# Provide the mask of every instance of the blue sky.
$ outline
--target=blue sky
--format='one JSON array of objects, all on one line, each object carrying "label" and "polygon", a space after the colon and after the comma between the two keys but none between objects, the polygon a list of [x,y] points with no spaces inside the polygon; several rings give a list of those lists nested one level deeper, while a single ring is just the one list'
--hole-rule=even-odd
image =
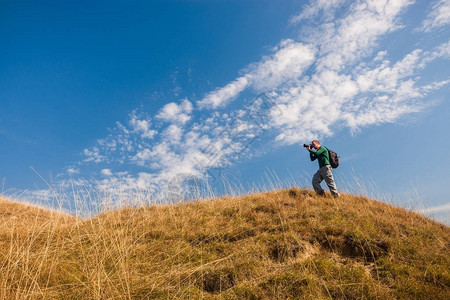
[{"label": "blue sky", "polygon": [[354,178],[364,183],[368,193],[384,201],[411,199],[415,208],[449,222],[450,194],[446,188],[450,180],[449,155],[450,102],[448,97],[450,78],[450,0],[420,1],[401,0],[387,1],[256,1],[62,1],[1,1],[0,10],[0,139],[2,194],[15,198],[48,202],[53,196],[45,181],[62,194],[69,194],[72,186],[123,195],[144,191],[161,196],[178,183],[195,178],[208,181],[213,188],[222,189],[218,179],[239,182],[245,192],[268,184],[267,174],[276,174],[283,186],[295,184],[310,188],[309,177],[318,169],[300,145],[317,139],[340,154],[342,163],[334,173],[339,189],[362,192]]}]

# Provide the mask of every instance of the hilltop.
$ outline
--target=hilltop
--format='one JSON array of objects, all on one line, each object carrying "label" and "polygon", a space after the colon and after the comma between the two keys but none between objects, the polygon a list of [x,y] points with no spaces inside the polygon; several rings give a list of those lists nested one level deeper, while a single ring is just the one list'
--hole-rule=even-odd
[{"label": "hilltop", "polygon": [[108,211],[90,219],[82,219],[4,200],[0,200],[0,250],[1,260],[0,299],[149,299],[162,298],[273,299],[277,298],[322,299],[448,299],[450,295],[450,228],[418,214],[364,197],[345,195],[338,199],[317,196],[310,190],[293,188],[288,190],[282,190],[239,197],[228,197],[171,205],[146,206]]}]

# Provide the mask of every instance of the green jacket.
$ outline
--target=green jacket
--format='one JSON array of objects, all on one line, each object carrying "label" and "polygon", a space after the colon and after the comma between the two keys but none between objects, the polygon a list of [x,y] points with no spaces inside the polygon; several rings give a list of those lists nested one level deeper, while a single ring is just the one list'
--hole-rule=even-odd
[{"label": "green jacket", "polygon": [[315,161],[313,160],[318,159],[319,164],[319,168],[321,168],[326,165],[330,165],[329,158],[329,154],[327,148],[326,148],[323,146],[322,146],[316,151],[315,152],[310,150],[310,157],[311,161]]}]

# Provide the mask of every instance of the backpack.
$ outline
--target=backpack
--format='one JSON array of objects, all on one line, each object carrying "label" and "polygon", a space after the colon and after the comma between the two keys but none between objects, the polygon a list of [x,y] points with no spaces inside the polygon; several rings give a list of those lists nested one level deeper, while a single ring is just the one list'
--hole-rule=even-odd
[{"label": "backpack", "polygon": [[333,168],[337,168],[339,165],[339,157],[336,152],[333,151],[325,147],[328,151],[329,155],[329,159],[331,167]]}]

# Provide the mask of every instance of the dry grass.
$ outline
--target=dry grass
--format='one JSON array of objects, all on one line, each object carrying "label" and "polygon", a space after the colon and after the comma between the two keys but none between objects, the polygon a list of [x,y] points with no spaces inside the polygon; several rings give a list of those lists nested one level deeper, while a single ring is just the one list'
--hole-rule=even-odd
[{"label": "dry grass", "polygon": [[2,200],[0,204],[0,299],[149,299],[162,298],[273,299],[277,298],[322,299],[450,299],[450,228],[414,213],[362,197],[346,195],[336,200],[330,197],[318,197],[310,190],[290,189],[239,197],[230,197],[173,205],[146,206],[109,211],[90,219],[80,219]]}]

